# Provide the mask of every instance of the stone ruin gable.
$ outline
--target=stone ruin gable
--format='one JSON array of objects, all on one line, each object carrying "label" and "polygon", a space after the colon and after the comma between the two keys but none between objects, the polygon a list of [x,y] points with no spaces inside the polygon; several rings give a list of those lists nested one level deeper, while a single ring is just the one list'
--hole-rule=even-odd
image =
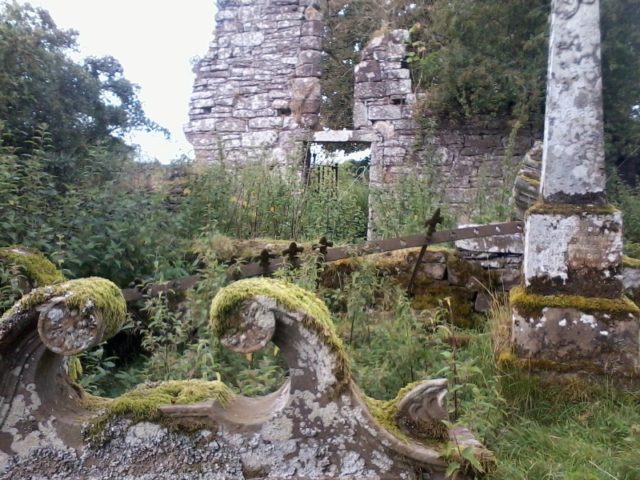
[{"label": "stone ruin gable", "polygon": [[456,212],[465,212],[482,189],[489,192],[501,187],[510,169],[516,170],[521,158],[533,144],[534,132],[529,128],[522,128],[511,143],[510,138],[511,127],[503,119],[487,118],[474,119],[461,124],[440,119],[432,134],[431,142],[422,140],[424,132],[414,117],[420,101],[420,95],[413,92],[410,71],[405,61],[407,55],[406,44],[409,39],[409,32],[405,30],[394,30],[372,40],[362,52],[362,59],[355,69],[355,81],[353,122],[355,130],[372,131],[379,133],[380,143],[373,146],[370,177],[372,187],[397,184],[404,177],[431,165],[437,178],[443,179],[439,184],[444,189],[442,199]]},{"label": "stone ruin gable", "polygon": [[311,0],[225,0],[220,2],[216,18],[215,36],[206,55],[197,66],[195,82],[190,104],[189,122],[185,127],[185,134],[194,147],[197,162],[203,163],[222,161],[235,164],[266,158],[284,164],[298,143],[317,127],[319,120],[322,35],[324,30],[320,4]]}]

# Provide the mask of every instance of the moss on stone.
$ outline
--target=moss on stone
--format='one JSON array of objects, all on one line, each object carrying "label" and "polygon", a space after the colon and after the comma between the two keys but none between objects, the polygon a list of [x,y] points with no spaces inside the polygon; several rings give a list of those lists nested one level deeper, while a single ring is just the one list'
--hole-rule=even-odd
[{"label": "moss on stone", "polygon": [[63,283],[37,288],[21,298],[12,308],[5,313],[0,321],[18,313],[32,309],[46,302],[55,297],[64,297],[67,306],[72,309],[83,310],[87,308],[94,308],[99,311],[105,324],[105,331],[103,339],[107,339],[116,334],[125,321],[127,313],[125,300],[120,289],[111,281],[97,277],[91,277],[83,279],[70,280]]},{"label": "moss on stone", "polygon": [[65,278],[52,262],[38,252],[22,247],[16,246],[0,248],[0,262],[4,263],[10,266],[18,267],[23,274],[34,284],[34,288],[64,282]]},{"label": "moss on stone", "polygon": [[540,180],[538,178],[534,178],[525,174],[521,175],[520,174],[517,178],[529,184],[538,189],[540,189],[539,188],[541,184]]},{"label": "moss on stone", "polygon": [[[540,397],[559,399],[563,401],[582,401],[601,398],[609,394],[611,374],[592,362],[585,360],[557,361],[541,358],[521,358],[508,348],[498,354],[497,366],[502,374],[500,378],[503,392],[508,398],[530,395],[534,392]],[[625,380],[623,376],[617,375],[618,385],[625,385]]]},{"label": "moss on stone", "polygon": [[452,315],[451,321],[454,325],[465,328],[471,327],[475,325],[477,318],[473,310],[473,291],[463,287],[450,286],[445,282],[432,282],[412,299],[411,304],[414,309],[419,310],[427,310],[440,307],[451,308],[450,314]]},{"label": "moss on stone", "polygon": [[318,334],[321,339],[333,352],[337,356],[338,364],[335,374],[338,381],[342,386],[349,382],[350,376],[349,359],[342,341],[336,332],[330,313],[323,301],[314,294],[286,281],[266,278],[252,278],[235,282],[219,291],[212,302],[210,310],[210,325],[216,335],[220,337],[235,327],[231,322],[238,318],[234,315],[246,301],[258,296],[264,296],[275,300],[279,306],[289,311],[303,313],[303,324]]},{"label": "moss on stone", "polygon": [[100,415],[91,420],[87,433],[91,437],[100,434],[108,422],[114,418],[123,417],[131,418],[135,421],[159,421],[162,417],[159,406],[176,404],[181,405],[191,404],[208,400],[216,400],[223,408],[229,405],[234,396],[232,390],[220,381],[188,380],[171,381],[141,385],[117,398],[111,399],[86,395],[83,403],[86,409],[101,411]]},{"label": "moss on stone", "polygon": [[640,259],[634,258],[632,258],[628,256],[623,256],[623,260],[622,262],[623,266],[629,268],[640,269]]},{"label": "moss on stone", "polygon": [[[214,257],[221,262],[226,262],[235,259],[250,259],[258,257],[264,248],[274,253],[279,255],[290,246],[291,240],[272,239],[268,238],[239,239],[235,239],[222,235],[217,234],[212,236],[197,240],[192,245],[192,250],[196,253],[208,258]],[[304,248],[304,253],[312,252],[312,243],[307,243],[297,244]]]},{"label": "moss on stone", "polygon": [[622,297],[617,299],[584,297],[580,296],[566,295],[550,295],[546,296],[533,294],[528,292],[522,287],[516,287],[510,291],[510,303],[523,317],[531,317],[539,315],[543,309],[548,307],[561,308],[570,308],[578,310],[585,313],[604,312],[615,313],[631,313],[636,315],[640,314],[640,308],[626,297]]},{"label": "moss on stone", "polygon": [[601,215],[612,215],[621,211],[611,204],[600,205],[586,204],[562,204],[538,202],[530,207],[526,214],[560,215]]},{"label": "moss on stone", "polygon": [[364,397],[366,403],[372,416],[378,424],[402,441],[408,443],[410,439],[398,426],[395,421],[395,417],[398,412],[398,404],[402,398],[422,382],[418,381],[409,384],[399,390],[395,398],[390,400],[380,400],[365,396]]},{"label": "moss on stone", "polygon": [[[382,427],[402,441],[406,443],[419,440],[411,438],[399,428],[396,422],[396,416],[398,412],[398,405],[403,398],[416,387],[422,383],[422,381],[417,381],[407,385],[399,390],[395,398],[390,400],[378,400],[364,395],[364,399],[374,420]],[[431,439],[434,444],[441,440],[442,433],[446,428],[443,423],[442,428],[434,429],[433,434]],[[420,443],[426,443],[421,438]]]}]

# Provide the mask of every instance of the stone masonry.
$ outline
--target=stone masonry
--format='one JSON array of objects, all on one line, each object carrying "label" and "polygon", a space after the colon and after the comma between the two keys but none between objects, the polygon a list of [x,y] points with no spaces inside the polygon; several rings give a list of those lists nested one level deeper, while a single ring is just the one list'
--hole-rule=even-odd
[{"label": "stone masonry", "polygon": [[199,63],[189,113],[190,120],[185,129],[186,136],[194,147],[198,163],[223,162],[236,164],[267,159],[284,163],[309,132],[317,128],[320,103],[320,86],[323,26],[320,6],[311,0],[227,0],[220,2],[216,20],[215,38],[207,54]]},{"label": "stone masonry", "polygon": [[406,61],[409,32],[405,30],[394,30],[373,39],[362,52],[361,62],[355,67],[355,84],[353,121],[356,131],[376,132],[381,143],[372,146],[370,180],[373,187],[398,184],[405,177],[432,168],[432,174],[436,175],[442,199],[462,221],[467,221],[468,205],[473,203],[481,190],[491,191],[502,187],[506,172],[516,169],[520,159],[533,144],[533,132],[525,127],[516,135],[513,145],[509,146],[509,126],[501,119],[477,119],[462,126],[442,119],[430,134],[434,135],[431,140],[421,139],[425,128],[417,123],[415,114],[420,102],[420,96],[413,93],[410,70]]},{"label": "stone masonry", "polygon": [[[406,60],[406,44],[410,34],[405,30],[394,30],[372,39],[362,53],[362,59],[355,69],[353,131],[324,131],[319,118],[319,109],[322,95],[320,83],[323,34],[322,5],[308,0],[228,0],[221,4],[216,19],[215,37],[206,56],[199,64],[185,134],[194,147],[197,164],[223,162],[234,165],[263,160],[302,165],[305,157],[303,150],[309,141],[334,142],[346,137],[350,141],[371,140],[371,186],[397,185],[407,175],[414,175],[429,168],[438,180],[439,197],[462,222],[468,221],[469,206],[481,191],[491,192],[502,187],[506,172],[516,169],[520,158],[532,145],[533,133],[524,127],[510,144],[509,138],[510,126],[500,119],[477,119],[461,125],[442,120],[429,134],[430,139],[422,138],[426,130],[414,120],[420,99],[413,91],[411,75]],[[377,207],[371,202],[371,216]]]},{"label": "stone masonry", "polygon": [[546,111],[541,180],[541,201],[529,209],[526,215],[525,242],[523,269],[524,287],[512,294],[513,316],[513,345],[517,355],[541,366],[565,370],[636,376],[640,375],[639,308],[623,296],[622,253],[622,213],[607,204],[604,194],[604,147],[600,58],[599,0],[553,0]]}]

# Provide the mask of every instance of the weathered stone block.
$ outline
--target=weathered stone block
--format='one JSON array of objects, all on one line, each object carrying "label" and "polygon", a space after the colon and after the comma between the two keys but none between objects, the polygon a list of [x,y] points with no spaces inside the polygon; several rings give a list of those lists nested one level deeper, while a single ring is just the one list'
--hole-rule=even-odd
[{"label": "weathered stone block", "polygon": [[261,45],[264,40],[264,34],[261,32],[257,32],[249,32],[239,33],[232,35],[231,40],[231,44],[236,46],[245,47],[253,47]]},{"label": "weathered stone block", "polygon": [[360,63],[355,67],[354,72],[355,83],[364,82],[377,82],[382,79],[382,75],[379,62],[371,60],[365,60]]},{"label": "weathered stone block", "polygon": [[278,133],[274,131],[259,131],[255,132],[247,132],[242,135],[242,147],[254,147],[269,146],[273,145],[276,141],[278,137]]},{"label": "weathered stone block", "polygon": [[322,22],[318,20],[313,20],[311,21],[307,21],[302,23],[300,34],[303,36],[315,36],[320,37],[324,35],[324,27]]},{"label": "weathered stone block", "polygon": [[298,77],[320,77],[322,74],[322,70],[321,65],[317,64],[304,64],[296,66],[295,75]]},{"label": "weathered stone block", "polygon": [[420,265],[419,270],[419,274],[435,280],[443,280],[445,277],[447,269],[446,264],[440,263],[429,263],[425,262]]},{"label": "weathered stone block", "polygon": [[366,127],[370,125],[367,114],[367,108],[364,102],[359,101],[355,100],[353,108],[353,124],[355,128],[359,128]]},{"label": "weathered stone block", "polygon": [[317,50],[321,50],[323,41],[322,42],[322,37],[318,36],[302,36],[300,39],[300,48],[302,49]]},{"label": "weathered stone block", "polygon": [[387,120],[402,119],[402,111],[401,106],[393,105],[387,105],[383,106],[373,106],[369,108],[369,120]]},{"label": "weathered stone block", "polygon": [[278,128],[282,127],[283,121],[283,117],[258,117],[260,118],[250,119],[248,125],[250,129],[269,129]]},{"label": "weathered stone block", "polygon": [[622,219],[621,212],[610,207],[542,206],[529,209],[526,220],[525,257],[523,267],[526,287],[533,292],[541,294],[549,294],[560,293],[599,297],[616,298],[622,294]]},{"label": "weathered stone block", "polygon": [[216,131],[221,132],[243,132],[247,130],[247,124],[245,120],[230,118],[229,118],[218,121],[216,124]]},{"label": "weathered stone block", "polygon": [[385,71],[385,74],[386,78],[391,79],[410,79],[410,72],[409,70],[404,68],[399,68],[401,69],[390,69]]},{"label": "weathered stone block", "polygon": [[543,296],[528,294],[522,289],[513,289],[511,296],[511,303],[513,310],[512,342],[516,355],[527,362],[530,367],[548,370],[595,373],[640,376],[640,312],[637,306],[626,299],[589,298],[565,295]]},{"label": "weathered stone block", "polygon": [[542,196],[547,201],[568,203],[590,201],[601,198],[605,189],[605,171],[601,64],[600,1],[585,1],[575,2],[555,1],[552,8],[549,65],[547,80],[547,99],[544,138]]},{"label": "weathered stone block", "polygon": [[[454,243],[457,249],[465,250],[471,252],[480,252],[510,254],[524,254],[524,238],[522,234],[518,234],[504,235],[470,239],[458,240]],[[475,224],[463,224],[458,227],[476,226]]]},{"label": "weathered stone block", "polygon": [[402,79],[400,80],[389,80],[385,82],[387,95],[403,95],[410,94],[412,90],[412,83],[410,79]]},{"label": "weathered stone block", "polygon": [[357,99],[362,99],[381,98],[385,97],[386,93],[385,87],[384,83],[380,82],[362,82],[354,84],[354,97]]},{"label": "weathered stone block", "polygon": [[298,63],[303,64],[307,64],[307,63],[311,64],[320,65],[322,58],[322,52],[315,50],[301,50],[298,56]]}]

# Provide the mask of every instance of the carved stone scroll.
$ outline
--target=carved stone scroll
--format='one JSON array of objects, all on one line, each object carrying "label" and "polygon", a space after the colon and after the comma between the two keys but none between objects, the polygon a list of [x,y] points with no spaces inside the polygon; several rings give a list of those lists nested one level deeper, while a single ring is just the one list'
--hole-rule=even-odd
[{"label": "carved stone scroll", "polygon": [[[443,454],[448,439],[463,449],[470,446],[485,465],[492,462],[492,457],[465,428],[449,431],[441,421],[446,418],[446,380],[430,380],[417,384],[408,394],[388,403],[366,398],[352,381],[347,353],[333,328],[325,304],[314,295],[286,282],[267,279],[251,279],[237,282],[222,290],[212,304],[212,327],[224,345],[238,352],[253,352],[273,341],[289,367],[289,378],[275,393],[255,398],[231,395],[227,388],[217,384],[210,397],[199,398],[195,403],[181,405],[180,395],[198,384],[187,380],[181,392],[144,417],[127,415],[121,400],[91,399],[66,376],[63,357],[47,348],[38,333],[38,321],[55,323],[62,314],[66,327],[55,332],[45,329],[45,336],[65,346],[64,332],[93,331],[75,306],[63,308],[60,292],[29,308],[14,308],[0,325],[0,352],[2,359],[0,438],[0,474],[12,479],[34,478],[97,479],[180,478],[209,479],[338,479],[444,479],[448,463]],[[146,394],[173,390],[176,382],[141,387],[123,396],[131,402],[144,400]],[[109,316],[108,310],[92,310],[96,322]]]}]

